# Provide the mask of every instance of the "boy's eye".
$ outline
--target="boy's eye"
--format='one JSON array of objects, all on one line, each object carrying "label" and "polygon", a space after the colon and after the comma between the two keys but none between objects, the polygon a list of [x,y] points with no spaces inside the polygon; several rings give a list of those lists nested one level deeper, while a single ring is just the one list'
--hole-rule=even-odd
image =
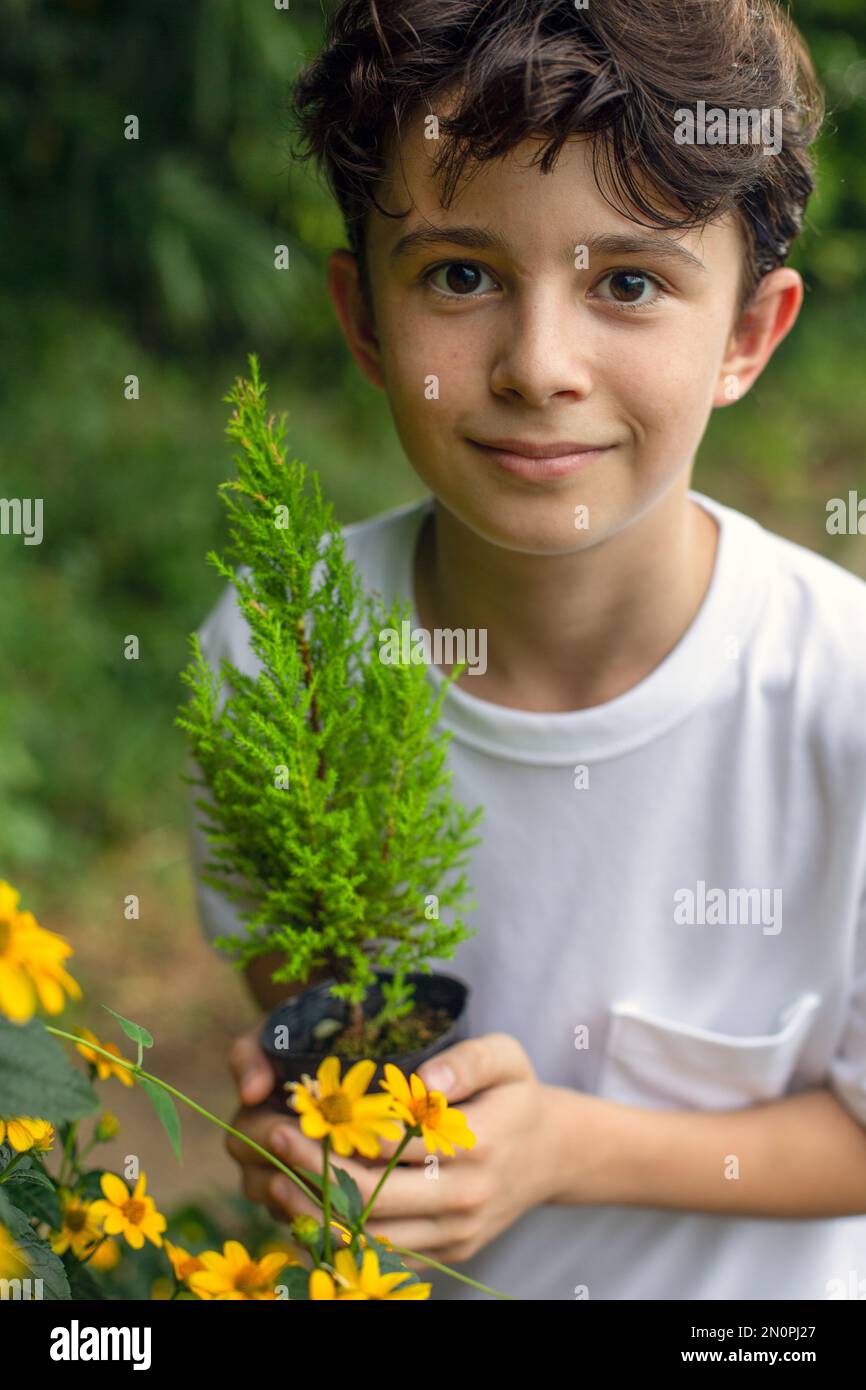
[{"label": "boy's eye", "polygon": [[[450,261],[430,269],[423,277],[442,297],[455,298],[479,297],[476,293],[484,276],[494,285],[492,278],[488,273],[472,262]],[[434,282],[434,277],[441,277],[439,284]]]},{"label": "boy's eye", "polygon": [[621,307],[641,307],[656,302],[664,293],[660,280],[646,272],[626,270],[617,270],[608,273],[599,281],[596,290],[605,284],[609,286],[610,296],[602,294],[602,298]]}]

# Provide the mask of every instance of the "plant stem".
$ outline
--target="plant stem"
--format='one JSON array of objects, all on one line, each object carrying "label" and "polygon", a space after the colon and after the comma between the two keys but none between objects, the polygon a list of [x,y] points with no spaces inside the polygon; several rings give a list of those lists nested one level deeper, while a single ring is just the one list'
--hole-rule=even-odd
[{"label": "plant stem", "polygon": [[[96,1044],[44,1023],[45,1031],[77,1044],[81,1043],[103,1055],[116,1065],[123,1065],[130,1071],[158,1085],[198,1113],[258,1153],[292,1180],[321,1209],[324,1204],[311,1189],[288,1167],[269,1151],[217,1117],[157,1076],[143,1071],[134,1064],[110,1053]],[[448,1266],[407,1248],[393,1246],[394,1252],[416,1259],[482,1291],[500,1299],[511,1299],[511,1295],[501,1293],[465,1276]],[[330,1221],[328,1216],[324,1225],[326,1248],[330,1250]],[[328,1172],[328,1152],[325,1148],[325,1172]],[[99,1246],[97,1245],[87,1258],[88,1260]],[[397,1153],[389,1166],[396,1162]]]},{"label": "plant stem", "polygon": [[116,1065],[123,1065],[134,1074],[155,1083],[198,1113],[260,1154],[287,1176],[318,1206],[323,1205],[305,1182],[291,1169],[266,1149],[225,1122],[160,1078],[145,1071],[125,1059],[120,1059],[94,1044],[46,1024],[46,1031],[76,1043],[83,1042],[93,1050],[101,1052]]},{"label": "plant stem", "polygon": [[[58,1182],[63,1184],[68,1163],[74,1173],[75,1166],[71,1156],[71,1152],[76,1136],[79,1121],[71,1122],[64,1146]],[[91,1067],[91,1077],[95,1075],[96,1069]]]},{"label": "plant stem", "polygon": [[330,1134],[325,1134],[323,1141],[323,1178],[322,1197],[324,1236],[323,1260],[327,1264],[331,1264],[331,1238],[330,1213],[331,1204],[330,1199],[330,1181],[329,1162]]},{"label": "plant stem", "polygon": [[0,1184],[5,1183],[8,1177],[17,1164],[24,1158],[27,1150],[16,1153],[4,1170],[0,1179]]},{"label": "plant stem", "polygon": [[79,1169],[85,1157],[87,1157],[98,1141],[95,1139],[91,1139],[78,1153],[77,1157]]},{"label": "plant stem", "polygon": [[420,1127],[415,1127],[407,1129],[397,1149],[384,1170],[378,1183],[360,1216],[358,1226],[363,1227],[369,1218],[378,1195],[384,1183],[396,1165],[400,1156],[412,1138],[420,1136]]},{"label": "plant stem", "polygon": [[496,1290],[466,1276],[448,1266],[438,1262],[430,1257],[405,1247],[392,1245],[392,1250],[396,1253],[422,1262],[496,1298],[513,1301],[513,1296]]}]

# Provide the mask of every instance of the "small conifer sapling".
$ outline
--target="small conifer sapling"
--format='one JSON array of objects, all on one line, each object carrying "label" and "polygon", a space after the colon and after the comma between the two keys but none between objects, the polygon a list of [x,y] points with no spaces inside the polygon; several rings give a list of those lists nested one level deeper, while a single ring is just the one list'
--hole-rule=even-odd
[{"label": "small conifer sapling", "polygon": [[[413,1010],[412,972],[429,973],[429,958],[448,958],[471,932],[458,916],[447,922],[439,912],[461,908],[467,889],[464,867],[482,807],[468,813],[452,798],[446,756],[450,733],[435,729],[443,698],[465,666],[456,666],[436,694],[420,661],[382,660],[382,635],[412,616],[398,598],[386,609],[379,592],[365,593],[315,473],[298,460],[285,459],[285,417],[267,413],[267,391],[255,356],[249,357],[250,379],[239,378],[224,399],[232,408],[226,433],[239,444],[235,477],[219,486],[231,527],[226,559],[212,551],[207,558],[235,588],[260,671],[251,677],[223,656],[218,673],[210,669],[196,634],[191,635],[192,659],[180,677],[192,692],[175,721],[185,731],[200,777],[185,778],[209,793],[196,801],[211,856],[200,877],[235,902],[243,931],[215,939],[240,968],[273,951],[283,956],[272,980],[305,984],[323,966],[336,982],[330,992],[350,1005],[352,1050],[403,1050]],[[383,1005],[372,1019],[364,1019],[363,1002],[378,970],[391,972],[381,985]]]}]

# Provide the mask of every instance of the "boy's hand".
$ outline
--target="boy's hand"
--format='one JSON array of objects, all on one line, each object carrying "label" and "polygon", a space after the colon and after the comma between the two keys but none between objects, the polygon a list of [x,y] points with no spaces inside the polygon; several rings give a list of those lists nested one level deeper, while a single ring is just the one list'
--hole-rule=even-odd
[{"label": "boy's hand", "polygon": [[[243,1104],[231,1121],[234,1127],[285,1161],[285,1154],[276,1140],[281,1131],[289,1133],[292,1125],[298,1130],[298,1122],[282,1104],[279,1090],[273,1095],[277,1079],[271,1064],[259,1043],[260,1025],[237,1038],[230,1049],[228,1060]],[[285,1222],[300,1210],[318,1215],[318,1209],[273,1166],[248,1146],[229,1134],[225,1147],[241,1168],[243,1193],[249,1200],[264,1203],[273,1219]],[[288,1183],[302,1204],[289,1212],[273,1193],[273,1182],[277,1177]]]},{"label": "boy's hand", "polygon": [[[433,1164],[421,1139],[412,1140],[401,1156],[401,1162],[385,1183],[368,1226],[369,1232],[451,1264],[467,1260],[532,1207],[556,1198],[562,1182],[562,1151],[565,1133],[561,1088],[540,1085],[522,1045],[510,1035],[493,1033],[455,1045],[420,1067],[419,1075],[430,1089],[442,1090],[450,1104],[458,1104],[477,1140],[473,1150],[458,1149],[453,1159],[439,1152]],[[244,1191],[250,1199],[264,1202],[273,1216],[286,1220],[299,1213],[321,1214],[286,1176],[276,1172],[232,1137],[227,1147],[244,1169]],[[321,1144],[306,1137],[289,1111],[284,1118],[262,1109],[241,1111],[234,1124],[292,1165],[321,1169]],[[237,1041],[231,1057],[244,1100],[262,1099],[271,1088],[247,1039]],[[387,1161],[398,1145],[383,1142],[381,1160],[333,1157],[333,1162],[354,1178],[366,1203]],[[454,1081],[441,1080],[441,1068],[450,1067]]]}]

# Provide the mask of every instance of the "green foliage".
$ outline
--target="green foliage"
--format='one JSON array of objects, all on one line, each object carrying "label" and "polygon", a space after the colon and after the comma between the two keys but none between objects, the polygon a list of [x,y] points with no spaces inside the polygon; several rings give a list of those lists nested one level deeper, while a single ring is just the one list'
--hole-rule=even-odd
[{"label": "green foliage", "polygon": [[[451,925],[424,917],[424,896],[438,894],[440,908],[458,905],[467,891],[464,873],[447,883],[448,874],[463,864],[481,808],[468,815],[450,797],[445,759],[449,734],[433,735],[444,694],[462,668],[457,668],[435,696],[421,663],[387,664],[378,658],[378,636],[384,628],[397,629],[408,613],[398,601],[387,611],[378,595],[365,594],[317,480],[300,461],[285,462],[285,420],[267,416],[265,387],[253,356],[250,381],[239,379],[225,399],[234,407],[226,432],[242,446],[235,458],[237,477],[219,488],[230,517],[230,556],[238,570],[214,552],[207,557],[235,588],[262,671],[254,679],[223,658],[218,676],[211,671],[196,634],[191,637],[193,659],[182,675],[193,696],[178,718],[211,796],[198,799],[213,856],[201,876],[236,903],[247,932],[217,939],[242,964],[276,950],[284,955],[276,980],[306,980],[314,968],[327,964],[338,978],[335,995],[360,1003],[379,966],[398,973],[427,968],[427,956],[448,957],[468,932],[459,918]],[[392,997],[400,1007],[406,1001],[404,988]],[[220,700],[224,682],[232,691]]]},{"label": "green foliage", "polygon": [[[6,328],[0,391],[3,496],[44,495],[46,530],[42,547],[26,548],[4,539],[0,611],[0,850],[6,875],[36,882],[42,909],[80,909],[76,898],[95,857],[158,825],[175,833],[181,857],[185,810],[176,788],[182,740],[168,735],[186,636],[216,599],[215,575],[196,558],[218,542],[220,515],[209,494],[220,477],[219,426],[212,403],[246,342],[268,344],[273,389],[293,410],[295,450],[317,469],[342,521],[356,520],[418,495],[420,486],[403,460],[384,395],[368,389],[345,349],[325,288],[325,256],[345,241],[336,208],[315,172],[286,158],[284,102],[293,73],[321,42],[325,8],[298,4],[283,12],[242,0],[155,0],[146,6],[47,6],[43,0],[22,0],[3,17],[7,77],[0,112],[0,149],[9,197],[0,319]],[[696,486],[864,574],[861,546],[827,545],[823,501],[862,480],[866,438],[860,270],[866,256],[866,9],[859,0],[795,0],[790,11],[805,34],[828,94],[829,118],[818,152],[818,189],[793,256],[810,289],[800,322],[745,400],[715,413],[700,453]],[[128,631],[141,637],[141,661],[123,661],[120,643]],[[121,381],[128,370],[141,376],[141,401],[124,401]],[[133,110],[143,119],[138,142],[122,139],[123,116]],[[292,269],[273,270],[275,243],[289,244]]]},{"label": "green foliage", "polygon": [[158,1118],[167,1134],[178,1162],[182,1164],[180,1122],[173,1099],[163,1088],[146,1078],[138,1076],[138,1084],[151,1101]]},{"label": "green foliage", "polygon": [[68,1281],[62,1261],[52,1252],[48,1241],[37,1236],[26,1214],[14,1205],[7,1184],[0,1188],[0,1222],[6,1228],[16,1244],[27,1266],[27,1273],[20,1277],[42,1281],[42,1298],[46,1301],[68,1301],[71,1295]]},{"label": "green foliage", "polygon": [[363,1203],[360,1192],[353,1178],[343,1168],[333,1168],[339,1187],[333,1190],[332,1196],[336,1196],[337,1190],[345,1200],[345,1214],[353,1226],[358,1222],[363,1210]]},{"label": "green foliage", "polygon": [[278,1283],[286,1288],[289,1301],[309,1301],[308,1289],[309,1285],[309,1272],[306,1268],[297,1266],[290,1266],[281,1271],[278,1276]]},{"label": "green foliage", "polygon": [[[298,5],[286,10],[242,0],[152,0],[146,5],[53,5],[36,0],[4,12],[4,50],[9,74],[0,111],[0,157],[12,180],[20,226],[30,234],[7,237],[5,268],[13,283],[30,278],[64,295],[76,294],[90,306],[123,304],[131,327],[162,347],[194,344],[200,352],[221,339],[279,342],[288,318],[307,311],[315,283],[316,239],[309,231],[338,226],[324,190],[308,172],[289,168],[284,110],[287,85],[321,19]],[[274,270],[274,245],[289,245],[292,269],[279,274]],[[125,119],[130,112],[139,117],[138,139],[125,138]],[[308,322],[325,326],[321,310]]]},{"label": "green foliage", "polygon": [[49,1121],[54,1124],[77,1120],[91,1112],[98,1106],[98,1097],[81,1071],[70,1063],[63,1050],[36,1019],[25,1025],[15,1025],[0,1016],[0,1116],[29,1116]]},{"label": "green foliage", "polygon": [[[31,1154],[25,1154],[2,1184],[2,1188],[9,1200],[28,1217],[47,1224],[53,1230],[59,1229],[62,1217],[55,1187],[45,1171],[38,1157]],[[0,1174],[4,1171],[14,1155],[8,1144],[0,1147]]]},{"label": "green foliage", "polygon": [[[176,1107],[171,1096],[165,1089],[146,1077],[139,1075],[135,1079],[150,1101],[170,1141],[178,1162],[182,1164],[180,1128],[180,1123]],[[141,1066],[143,1049],[153,1047],[154,1041],[152,1036],[146,1028],[124,1017],[106,1005],[102,1006],[117,1020],[126,1035],[138,1045],[137,1067]]]},{"label": "green foliage", "polygon": [[102,1005],[119,1023],[124,1032],[132,1041],[136,1042],[139,1048],[139,1066],[141,1059],[141,1049],[153,1047],[154,1041],[148,1030],[121,1015],[106,1005]]}]

